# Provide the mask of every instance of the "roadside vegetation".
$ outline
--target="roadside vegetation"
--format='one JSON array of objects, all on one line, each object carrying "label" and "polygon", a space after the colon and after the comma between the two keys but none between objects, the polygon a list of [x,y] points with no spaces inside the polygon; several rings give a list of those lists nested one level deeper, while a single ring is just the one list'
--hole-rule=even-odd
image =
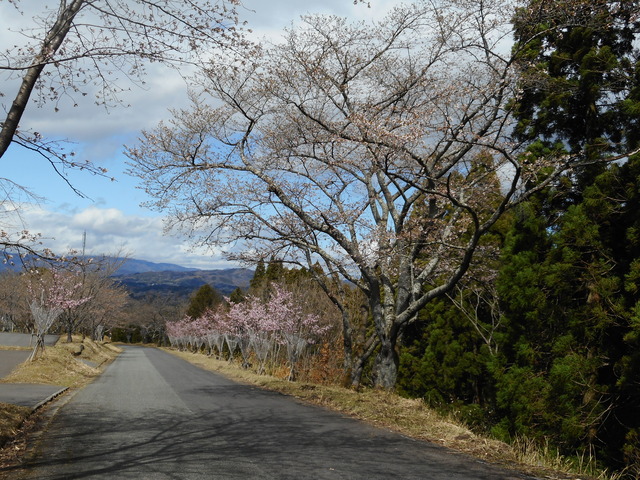
[{"label": "roadside vegetation", "polygon": [[[81,388],[101,373],[104,366],[116,357],[120,349],[108,343],[96,342],[87,338],[83,339],[74,336],[74,342],[70,343],[60,341],[54,346],[46,347],[44,353],[33,361],[25,362],[13,371],[7,377],[0,379],[0,383],[32,383],[57,385],[74,389]],[[80,354],[76,353],[80,344],[84,347]]]}]

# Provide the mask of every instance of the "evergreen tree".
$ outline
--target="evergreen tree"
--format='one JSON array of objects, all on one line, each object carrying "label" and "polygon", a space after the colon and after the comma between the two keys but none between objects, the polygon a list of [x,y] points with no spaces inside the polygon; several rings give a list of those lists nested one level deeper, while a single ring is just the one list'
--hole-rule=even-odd
[{"label": "evergreen tree", "polygon": [[[636,417],[640,407],[639,322],[640,266],[638,246],[640,227],[637,223],[638,159],[632,159],[627,164],[606,166],[605,157],[636,148],[638,140],[639,80],[633,43],[638,30],[638,2],[582,1],[553,2],[533,0],[515,17],[516,40],[529,39],[535,32],[537,41],[516,45],[523,74],[522,94],[514,104],[518,124],[515,132],[521,140],[530,142],[529,151],[535,158],[566,152],[594,163],[572,172],[522,205],[510,218],[512,223],[504,244],[498,291],[504,313],[494,337],[497,346],[489,352],[476,331],[462,319],[458,309],[444,299],[423,312],[416,328],[407,330],[401,358],[400,393],[419,396],[436,405],[451,405],[472,421],[494,421],[493,432],[505,439],[521,434],[544,441],[551,439],[566,455],[585,448],[608,465],[640,474],[640,431]],[[488,312],[479,311],[479,322],[490,322]]]},{"label": "evergreen tree", "polygon": [[250,282],[250,288],[255,289],[259,288],[264,282],[265,277],[266,273],[266,270],[264,262],[261,259],[256,266],[252,280]]},{"label": "evergreen tree", "polygon": [[235,304],[242,303],[245,299],[245,294],[243,290],[239,287],[235,288],[237,289],[234,289],[229,298],[229,302],[233,304]]},{"label": "evergreen tree", "polygon": [[506,437],[518,434],[551,439],[567,453],[580,449],[595,451],[599,459],[614,467],[640,468],[640,450],[637,441],[640,424],[640,357],[638,353],[639,326],[636,318],[640,299],[640,279],[637,260],[640,254],[640,220],[637,216],[640,199],[640,159],[636,157],[621,165],[611,165],[583,190],[581,202],[568,207],[552,230],[547,228],[530,205],[515,224],[504,251],[504,265],[498,284],[508,328],[500,362],[493,365],[496,388],[496,411],[501,420],[494,431]]},{"label": "evergreen tree", "polygon": [[638,19],[639,1],[583,0],[569,0],[561,2],[544,0],[530,0],[526,6],[520,9],[514,20],[517,56],[522,70],[521,93],[516,104],[516,115],[519,121],[517,131],[520,138],[550,142],[563,141],[571,153],[582,152],[588,159],[599,160],[604,154],[624,148],[635,148],[638,138],[638,122],[640,111],[637,77],[637,60],[634,42],[640,26]]},{"label": "evergreen tree", "polygon": [[286,278],[288,270],[284,266],[281,261],[276,260],[272,259],[267,266],[265,274],[265,278],[268,283],[279,282],[284,281]]},{"label": "evergreen tree", "polygon": [[[403,347],[400,354],[400,363],[397,387],[398,393],[405,396],[424,399],[430,406],[451,413],[455,412],[459,419],[471,426],[483,427],[487,424],[493,396],[491,377],[487,369],[491,355],[488,347],[469,321],[447,297],[433,302],[421,312],[419,319],[408,327],[403,337]],[[487,312],[482,312],[480,316],[486,316]]]},{"label": "evergreen tree", "polygon": [[633,317],[637,300],[634,260],[638,256],[637,218],[638,160],[632,157],[626,164],[608,166],[603,161],[610,155],[632,150],[638,146],[640,103],[637,53],[633,46],[640,27],[638,22],[639,2],[569,0],[565,2],[530,1],[515,17],[516,40],[537,36],[537,41],[517,45],[523,73],[522,94],[516,101],[517,136],[531,142],[531,152],[542,158],[545,149],[563,149],[592,163],[573,173],[522,208],[506,245],[499,285],[508,330],[501,358],[491,366],[496,387],[496,412],[500,421],[495,431],[505,436],[521,434],[551,438],[566,452],[587,448],[610,466],[639,469],[638,422],[630,412],[640,408],[636,328]]},{"label": "evergreen tree", "polygon": [[223,298],[210,284],[204,284],[199,288],[191,299],[186,312],[186,315],[192,318],[199,318],[207,309],[211,309],[216,306],[224,302]]}]

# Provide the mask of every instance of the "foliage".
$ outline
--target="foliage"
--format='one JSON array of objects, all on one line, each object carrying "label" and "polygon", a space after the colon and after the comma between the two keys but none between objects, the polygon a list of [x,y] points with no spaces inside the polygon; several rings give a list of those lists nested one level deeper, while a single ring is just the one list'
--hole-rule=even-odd
[{"label": "foliage", "polygon": [[192,318],[199,318],[206,310],[215,308],[219,304],[223,303],[224,300],[220,294],[209,284],[203,284],[196,292],[191,299],[186,312],[186,315]]},{"label": "foliage", "polygon": [[[555,231],[538,230],[537,237],[548,237],[547,248],[534,255],[532,249],[511,241],[505,252],[505,265],[500,282],[509,329],[502,367],[497,372],[498,407],[505,433],[510,435],[549,436],[564,449],[596,449],[599,459],[619,468],[625,465],[625,449],[631,448],[626,439],[632,437],[640,424],[631,411],[640,408],[638,387],[639,369],[637,350],[638,326],[634,316],[639,299],[635,273],[640,246],[636,235],[640,163],[635,156],[623,165],[612,165],[583,191],[583,201],[569,207],[559,219]],[[511,390],[528,379],[535,386],[536,402],[531,401],[531,391]],[[516,236],[526,235],[522,227],[516,224]]]},{"label": "foliage", "polygon": [[448,299],[441,299],[423,310],[418,321],[407,330],[405,337],[406,346],[402,348],[398,386],[398,392],[405,396],[422,398],[431,406],[449,412],[465,410],[461,415],[467,423],[482,428],[487,422],[481,413],[477,418],[472,418],[474,408],[467,405],[476,405],[490,410],[494,393],[488,366],[491,360],[491,354],[487,346],[470,323]]},{"label": "foliage", "polygon": [[[633,474],[639,470],[637,444],[640,375],[638,305],[640,291],[637,258],[640,253],[637,212],[639,205],[640,160],[636,156],[623,164],[612,164],[582,192],[583,201],[573,204],[564,211],[553,210],[554,190],[543,191],[515,211],[512,227],[505,237],[496,293],[500,301],[498,324],[493,321],[490,302],[476,310],[473,284],[465,283],[459,301],[443,300],[423,309],[417,322],[405,332],[398,385],[400,394],[423,398],[431,405],[452,413],[477,429],[490,430],[496,437],[509,441],[521,438],[558,450],[559,454],[587,456],[607,468]],[[485,333],[494,326],[492,345],[487,342]],[[478,316],[472,321],[463,309],[473,310]]]},{"label": "foliage", "polygon": [[522,70],[520,82],[523,92],[518,98],[516,113],[519,121],[516,133],[527,139],[542,139],[553,142],[559,139],[566,140],[569,151],[580,151],[591,160],[598,160],[605,154],[619,150],[622,144],[634,149],[639,139],[637,126],[640,113],[637,80],[637,61],[634,43],[640,24],[637,13],[640,6],[637,1],[586,0],[572,0],[561,2],[547,2],[543,0],[531,0],[517,11],[514,22],[518,52],[517,59]]},{"label": "foliage", "polygon": [[638,159],[632,155],[619,164],[606,165],[602,162],[618,152],[638,148],[638,87],[636,38],[640,28],[637,2],[590,1],[572,0],[560,4],[531,0],[515,17],[516,39],[527,41],[518,58],[523,74],[520,81],[523,92],[516,103],[517,135],[533,142],[530,149],[535,155],[552,148],[581,153],[587,163],[535,197],[522,207],[506,245],[498,289],[505,316],[505,347],[492,365],[496,388],[497,433],[506,438],[520,435],[549,439],[564,452],[587,451],[608,466],[633,473],[639,469],[629,440],[637,433],[638,423],[630,411],[639,407],[638,374],[633,316],[638,299],[635,288],[634,263],[638,255],[637,220]]}]

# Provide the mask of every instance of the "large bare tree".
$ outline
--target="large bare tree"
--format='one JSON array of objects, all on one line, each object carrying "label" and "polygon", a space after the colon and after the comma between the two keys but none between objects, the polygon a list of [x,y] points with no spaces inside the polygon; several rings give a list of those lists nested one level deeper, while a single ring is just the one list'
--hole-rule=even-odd
[{"label": "large bare tree", "polygon": [[[77,105],[87,96],[108,107],[121,103],[121,93],[135,83],[143,85],[147,66],[152,62],[178,68],[191,64],[199,64],[221,47],[240,49],[243,42],[238,23],[236,8],[240,5],[240,0],[195,0],[187,2],[172,0],[62,0],[55,2],[34,2],[30,0],[10,0],[1,7],[8,12],[13,5],[24,19],[30,18],[26,26],[3,23],[3,27],[13,31],[15,44],[4,45],[0,51],[0,101],[4,116],[0,118],[0,159],[12,144],[36,152],[80,197],[85,194],[69,181],[67,174],[70,169],[78,169],[107,177],[108,172],[101,166],[75,156],[66,142],[50,138],[46,132],[27,131],[22,120],[30,102],[38,106],[53,103],[56,111],[64,105]],[[0,223],[0,244],[5,250],[39,254],[38,237],[26,232],[16,234],[9,225]],[[0,175],[0,190],[9,193],[9,201],[17,201],[17,195],[32,194],[11,180]]]},{"label": "large bare tree", "polygon": [[[398,363],[396,344],[403,330],[429,301],[450,291],[467,271],[480,241],[504,211],[526,195],[520,187],[527,182],[541,186],[540,171],[548,181],[580,158],[563,156],[533,159],[511,137],[510,103],[518,94],[512,51],[509,47],[512,4],[499,0],[473,2],[438,0],[395,8],[380,24],[351,24],[337,17],[309,16],[300,27],[288,31],[285,42],[263,48],[249,63],[213,64],[201,83],[190,110],[176,111],[171,122],[144,133],[138,145],[128,149],[133,174],[140,177],[149,195],[156,199],[150,206],[169,212],[171,226],[184,228],[203,244],[230,245],[229,258],[251,261],[273,258],[310,265],[323,264],[323,278],[337,278],[355,285],[365,294],[377,337],[362,348],[360,362],[350,363],[353,384],[358,384],[364,358],[375,350],[374,384],[387,389],[395,385]],[[352,323],[344,316],[345,355],[349,361],[353,352]],[[343,298],[335,284],[325,289],[339,306]]]}]

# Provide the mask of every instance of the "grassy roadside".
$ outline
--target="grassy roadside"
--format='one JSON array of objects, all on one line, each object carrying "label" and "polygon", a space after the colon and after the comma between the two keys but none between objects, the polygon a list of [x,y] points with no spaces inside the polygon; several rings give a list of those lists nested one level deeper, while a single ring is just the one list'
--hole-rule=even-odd
[{"label": "grassy roadside", "polygon": [[0,403],[0,448],[6,443],[17,435],[20,428],[31,412],[31,408],[13,405],[4,403]]},{"label": "grassy roadside", "polygon": [[[101,372],[101,367],[112,360],[121,350],[111,344],[100,344],[87,339],[82,340],[74,337],[74,343],[58,342],[54,347],[49,347],[32,362],[26,362],[19,366],[7,377],[0,379],[0,383],[32,383],[58,385],[70,388],[80,388],[90,381]],[[80,344],[84,347],[80,355],[74,355],[74,351]]]},{"label": "grassy roadside", "polygon": [[443,416],[426,406],[421,400],[404,398],[392,393],[368,389],[357,392],[346,388],[287,381],[268,376],[261,376],[232,364],[202,355],[170,349],[162,349],[204,369],[216,372],[233,380],[286,394],[306,402],[327,408],[416,439],[429,441],[488,462],[504,466],[525,474],[548,479],[561,479],[584,480],[591,478],[616,480],[604,472],[597,472],[588,464],[577,465],[569,460],[525,441],[521,441],[512,446],[496,440],[477,435],[457,421]]},{"label": "grassy roadside", "polygon": [[[82,388],[100,374],[105,366],[118,355],[120,349],[110,344],[100,344],[87,339],[82,340],[78,337],[71,343],[58,342],[55,346],[49,347],[34,362],[26,362],[18,366],[7,377],[0,379],[0,389],[3,383],[32,383],[64,386],[72,390]],[[15,460],[23,449],[19,437],[32,426],[34,414],[30,408],[3,403],[0,403],[0,465]],[[79,355],[74,355],[74,351],[81,343],[84,347],[83,352]]]}]

